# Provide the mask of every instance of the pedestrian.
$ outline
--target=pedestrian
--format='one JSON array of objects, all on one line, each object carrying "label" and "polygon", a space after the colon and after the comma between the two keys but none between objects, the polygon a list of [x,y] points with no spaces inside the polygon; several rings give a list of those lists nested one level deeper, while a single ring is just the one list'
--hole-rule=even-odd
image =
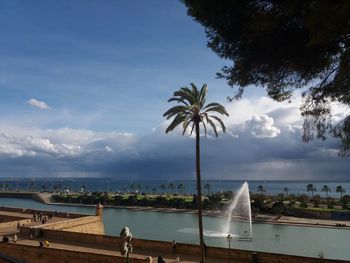
[{"label": "pedestrian", "polygon": [[30,233],[29,231],[30,237],[30,239],[33,239],[34,235],[33,234],[33,228],[30,228]]},{"label": "pedestrian", "polygon": [[16,244],[17,240],[17,234],[14,234],[13,239],[13,243]]},{"label": "pedestrian", "polygon": [[176,251],[176,242],[174,239],[172,242],[172,253],[174,253],[175,255]]},{"label": "pedestrian", "polygon": [[158,256],[157,263],[166,263],[164,260],[161,256]]}]

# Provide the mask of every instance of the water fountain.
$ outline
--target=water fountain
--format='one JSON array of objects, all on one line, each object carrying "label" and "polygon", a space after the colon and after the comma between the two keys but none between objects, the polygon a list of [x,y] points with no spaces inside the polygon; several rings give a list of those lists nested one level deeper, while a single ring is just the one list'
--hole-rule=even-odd
[{"label": "water fountain", "polygon": [[[235,194],[235,195],[227,211],[227,219],[222,229],[213,231],[214,230],[205,229],[203,234],[207,237],[216,238],[228,237],[230,234],[230,238],[234,238],[240,241],[252,241],[252,231],[251,208],[248,182],[244,182]],[[178,232],[193,234],[197,235],[199,229],[193,228],[183,228],[178,230]],[[239,221],[235,224],[235,229],[231,229],[232,221]]]},{"label": "water fountain", "polygon": [[[235,237],[241,241],[252,241],[252,228],[251,211],[251,207],[249,191],[249,187],[247,182],[244,182],[243,184],[237,192],[229,207],[227,212],[228,214],[226,225],[224,225],[223,233],[227,235],[230,234]],[[249,229],[243,229],[243,234],[241,229],[237,229],[231,230],[231,221],[236,220],[244,223],[248,225],[247,228]]]}]

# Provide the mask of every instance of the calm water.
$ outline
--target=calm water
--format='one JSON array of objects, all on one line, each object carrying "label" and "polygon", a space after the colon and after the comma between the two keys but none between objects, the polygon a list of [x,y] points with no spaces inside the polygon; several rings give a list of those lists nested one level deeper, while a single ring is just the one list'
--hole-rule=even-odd
[{"label": "calm water", "polygon": [[[247,242],[232,240],[230,247],[250,250],[272,252],[317,257],[322,250],[326,258],[343,259],[350,259],[350,251],[348,247],[350,243],[350,230],[307,227],[286,226],[267,224],[253,224],[253,242]],[[197,219],[196,215],[190,214],[135,211],[124,209],[116,209],[108,208],[104,210],[104,217],[105,231],[107,235],[118,235],[121,229],[125,226],[129,227],[135,237],[168,241],[175,240],[186,243],[197,243],[198,238],[197,225]],[[0,206],[13,206],[17,207],[76,212],[87,214],[94,214],[94,207],[89,207],[63,206],[57,205],[45,205],[29,199],[0,198]],[[205,239],[206,244],[212,246],[227,247],[227,243],[225,235],[220,232],[227,220],[209,217],[204,217]],[[231,222],[231,232],[242,235],[245,229],[249,229],[246,223]],[[274,238],[276,234],[279,235],[279,239]]]},{"label": "calm water", "polygon": [[[41,178],[31,179],[20,179],[2,178],[0,181],[0,189],[7,185],[7,190],[24,190],[33,189],[39,191],[44,189],[50,191],[56,186],[60,186],[60,189],[70,189],[74,191],[79,191],[83,185],[87,191],[107,191],[112,192],[121,191],[125,192],[130,191],[136,191],[136,188],[132,189],[131,185],[140,185],[139,192],[151,192],[153,191],[157,193],[166,192],[170,193],[171,189],[167,186],[172,183],[174,186],[173,192],[181,192],[178,188],[179,184],[184,185],[183,193],[195,193],[195,180],[177,180],[171,181],[167,180],[137,181],[126,181],[109,178],[55,178],[45,179]],[[289,193],[302,194],[307,193],[306,186],[311,183],[317,188],[317,193],[324,197],[326,194],[321,191],[323,185],[328,185],[331,189],[330,196],[337,197],[341,195],[335,191],[337,185],[342,185],[348,194],[350,191],[350,181],[337,182],[307,181],[249,181],[250,192],[257,192],[258,185],[262,185],[266,190],[266,194],[275,194],[282,193],[287,186]],[[230,191],[234,191],[242,185],[243,181],[221,180],[203,180],[202,187],[209,183],[211,192]],[[207,189],[202,189],[204,193],[207,193]],[[161,188],[162,184],[167,188]]]}]

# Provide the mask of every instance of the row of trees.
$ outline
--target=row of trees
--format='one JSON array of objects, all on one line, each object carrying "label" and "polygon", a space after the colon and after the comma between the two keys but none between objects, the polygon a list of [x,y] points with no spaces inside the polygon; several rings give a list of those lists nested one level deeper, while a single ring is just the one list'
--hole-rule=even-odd
[{"label": "row of trees", "polygon": [[[317,188],[312,184],[308,184],[306,187],[306,191],[312,193],[312,196],[314,196],[314,193],[317,192]],[[335,190],[338,194],[339,192],[341,198],[346,191],[346,189],[341,185],[337,185]],[[323,185],[321,189],[321,192],[325,192],[327,197],[328,197],[330,192],[331,192],[331,188],[327,185]],[[266,192],[266,188],[265,188],[261,185],[259,185],[257,189],[257,191],[261,194],[265,193]],[[283,191],[287,196],[289,193],[289,188],[285,187],[283,190]]]},{"label": "row of trees", "polygon": [[[166,192],[167,189],[170,189],[171,193],[174,193],[175,188],[176,189],[178,190],[180,194],[183,194],[186,188],[184,184],[180,183],[177,185],[173,183],[169,183],[168,185],[164,184],[159,185],[161,190],[162,188],[162,192]],[[130,186],[130,188],[132,192],[136,191],[141,192],[142,188],[141,184],[137,183],[132,183]],[[148,185],[145,185],[143,189],[144,189],[146,193],[149,193],[150,189],[152,193],[156,193],[157,192],[157,188],[153,187],[151,190]],[[210,195],[211,187],[209,183],[208,183],[204,185],[204,189],[208,190],[207,191],[207,194]]]},{"label": "row of trees", "polygon": [[[136,194],[126,195],[109,195],[108,193],[96,192],[87,194],[69,195],[54,195],[53,198],[55,202],[69,203],[86,204],[98,204],[122,206],[135,206],[158,207],[169,208],[192,209],[196,209],[198,204],[196,196],[184,196],[176,197],[172,196],[156,195],[158,196],[150,195],[140,195]],[[212,210],[218,210],[223,209],[225,204],[222,202],[224,195],[215,194],[208,197],[203,198],[203,209]]]},{"label": "row of trees", "polygon": [[[100,203],[106,205],[129,206],[137,206],[158,207],[171,208],[194,209],[198,206],[197,202],[196,195],[190,196],[156,195],[122,194],[124,195],[112,195],[105,192],[92,192],[94,193],[74,194],[66,194],[54,195],[53,197],[56,202],[84,204],[96,204]],[[262,195],[259,193],[251,194],[251,202],[252,208],[255,213],[260,213],[281,214],[292,208],[308,208],[349,209],[350,199],[350,195],[345,195],[338,199],[330,197],[322,197],[317,194],[311,197],[305,194],[296,195],[292,193],[288,195],[282,193],[277,195],[270,196]],[[208,210],[213,210],[226,211],[235,195],[231,191],[220,193],[215,193],[209,196],[202,197],[202,208]]]}]

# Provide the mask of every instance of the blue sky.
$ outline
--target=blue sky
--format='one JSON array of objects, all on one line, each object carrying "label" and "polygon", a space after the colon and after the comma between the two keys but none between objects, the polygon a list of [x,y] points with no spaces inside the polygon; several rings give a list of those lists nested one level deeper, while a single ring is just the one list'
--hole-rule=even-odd
[{"label": "blue sky", "polygon": [[[204,178],[219,179],[325,179],[332,175],[336,179],[345,179],[350,169],[346,159],[337,157],[338,142],[334,140],[305,144],[301,142],[301,120],[298,109],[300,98],[297,94],[292,102],[278,104],[267,98],[264,89],[251,87],[240,102],[227,103],[225,98],[234,92],[223,81],[215,79],[215,73],[228,62],[217,57],[206,45],[206,36],[203,28],[186,15],[186,8],[178,1],[165,0],[137,1],[77,1],[31,1],[9,0],[0,2],[0,88],[0,162],[3,168],[0,176],[113,176],[119,178],[194,178],[194,155],[193,138],[180,136],[178,131],[168,137],[163,133],[167,124],[161,114],[170,106],[167,102],[173,91],[192,82],[200,86],[206,82],[209,87],[209,101],[215,101],[225,104],[231,116],[225,120],[229,133],[216,140],[210,137],[204,141],[203,154]],[[344,110],[338,106],[335,110],[336,118],[342,118]]]}]

